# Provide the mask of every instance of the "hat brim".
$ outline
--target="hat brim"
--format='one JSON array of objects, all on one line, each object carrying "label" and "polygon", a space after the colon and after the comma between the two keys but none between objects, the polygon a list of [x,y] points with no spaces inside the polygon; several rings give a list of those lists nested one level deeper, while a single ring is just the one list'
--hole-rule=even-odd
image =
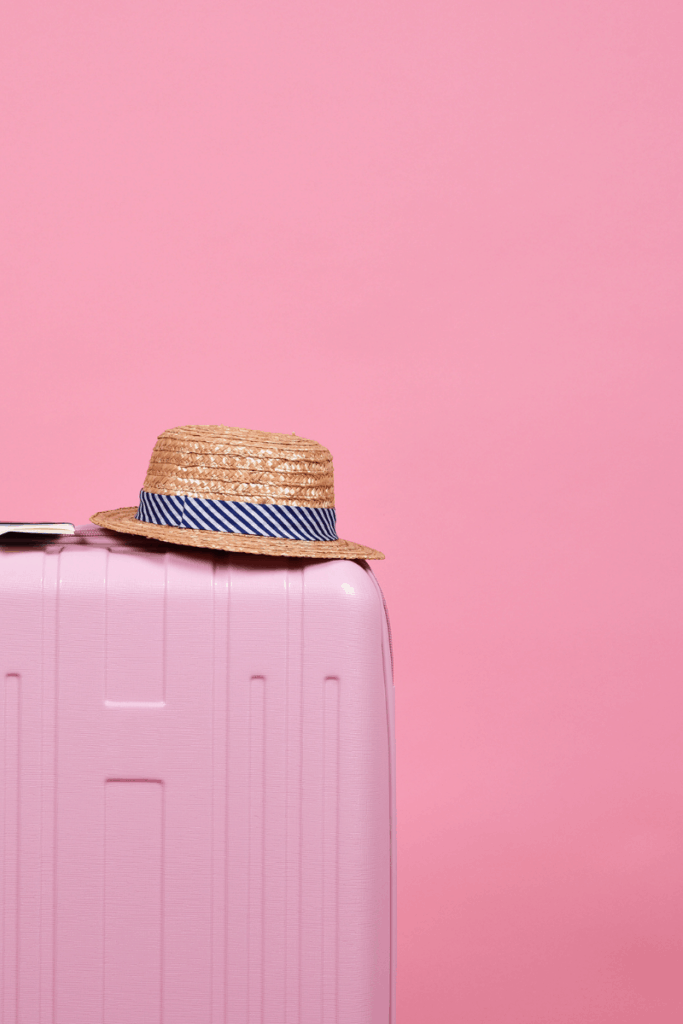
[{"label": "hat brim", "polygon": [[190,529],[148,523],[136,519],[137,506],[96,513],[89,520],[98,526],[119,532],[132,534],[172,544],[252,554],[278,556],[303,557],[318,559],[384,559],[385,555],[374,549],[341,539],[334,541],[306,541]]}]

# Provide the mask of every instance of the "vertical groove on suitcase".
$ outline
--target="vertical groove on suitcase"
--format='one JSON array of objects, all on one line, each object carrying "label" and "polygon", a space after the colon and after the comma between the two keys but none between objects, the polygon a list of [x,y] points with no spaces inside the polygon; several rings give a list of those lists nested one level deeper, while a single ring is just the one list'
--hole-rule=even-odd
[{"label": "vertical groove on suitcase", "polygon": [[286,906],[289,897],[287,883],[287,825],[288,629],[286,572],[245,568],[238,564],[230,567],[228,706],[227,850],[227,983],[226,1020],[262,1024],[277,1019],[282,1024],[287,972],[285,948]]},{"label": "vertical groove on suitcase", "polygon": [[302,702],[303,632],[303,572],[296,568],[288,568],[285,579],[287,608],[285,749],[286,755],[284,810],[285,861],[284,866],[284,926],[282,936],[284,951],[284,979],[283,1002],[285,1010],[285,1024],[298,1024],[301,999],[301,928],[302,848],[301,844],[302,814]]},{"label": "vertical groove on suitcase", "polygon": [[323,693],[323,847],[322,851],[323,871],[322,887],[323,893],[322,952],[323,969],[322,990],[322,1024],[335,1024],[337,1017],[338,917],[338,825],[339,803],[339,720],[340,680],[335,677],[327,677],[322,681]]},{"label": "vertical groove on suitcase", "polygon": [[211,875],[212,879],[211,930],[211,999],[210,1018],[211,1024],[224,1024],[226,1017],[226,969],[225,945],[227,938],[226,887],[227,862],[226,853],[227,836],[226,832],[227,694],[226,670],[228,653],[229,562],[214,562],[212,577],[213,605],[213,685],[212,763],[213,799],[211,816],[212,830],[211,844],[212,850]]},{"label": "vertical groove on suitcase", "polygon": [[247,927],[248,971],[247,1018],[250,1023],[262,1021],[264,949],[264,837],[265,783],[264,771],[265,763],[265,715],[266,681],[263,676],[252,676],[249,685],[249,822],[248,899]]},{"label": "vertical groove on suitcase", "polygon": [[21,680],[17,673],[7,673],[4,678],[3,697],[3,754],[4,782],[2,795],[3,799],[3,860],[4,882],[2,897],[2,989],[0,996],[3,1013],[3,1024],[16,1024],[18,1015],[19,920],[20,866],[20,804],[21,782],[20,758],[21,702]]},{"label": "vertical groove on suitcase", "polygon": [[156,780],[108,779],[104,784],[105,825],[104,834],[104,1024],[160,1024],[163,1004],[163,975],[162,971],[164,802],[164,785]]},{"label": "vertical groove on suitcase", "polygon": [[28,1020],[38,1018],[41,1024],[54,1024],[55,971],[55,879],[56,851],[55,834],[56,794],[57,648],[59,605],[59,587],[61,556],[59,549],[52,551],[48,548],[42,558],[41,577],[42,598],[40,683],[36,688],[36,698],[39,708],[33,730],[38,738],[40,749],[36,759],[39,766],[40,781],[38,797],[40,804],[38,812],[40,838],[37,844],[39,859],[37,889],[40,893],[37,944],[33,955],[37,968],[31,978],[30,988],[35,992],[35,1013],[27,1012]]}]

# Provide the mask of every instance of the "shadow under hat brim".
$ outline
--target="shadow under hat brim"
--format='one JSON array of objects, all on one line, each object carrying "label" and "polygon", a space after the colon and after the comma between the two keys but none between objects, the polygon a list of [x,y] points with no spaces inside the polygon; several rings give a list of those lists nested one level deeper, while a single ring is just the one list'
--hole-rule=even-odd
[{"label": "shadow under hat brim", "polygon": [[306,541],[190,529],[148,523],[135,519],[138,507],[129,507],[97,513],[89,520],[98,526],[118,532],[132,534],[172,544],[251,554],[277,556],[304,557],[316,559],[384,559],[385,555],[374,549],[340,539],[333,541]]}]

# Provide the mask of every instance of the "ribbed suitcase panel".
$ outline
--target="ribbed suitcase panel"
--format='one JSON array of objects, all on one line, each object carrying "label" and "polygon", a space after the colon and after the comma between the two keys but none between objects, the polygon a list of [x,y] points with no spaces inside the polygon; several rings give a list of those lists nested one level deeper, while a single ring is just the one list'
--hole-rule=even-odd
[{"label": "ribbed suitcase panel", "polygon": [[386,1024],[391,1012],[391,735],[383,647],[384,616],[373,578],[356,563],[310,563],[157,550],[98,542],[62,548],[0,550],[2,805],[1,1023],[6,1024],[339,1024]]},{"label": "ribbed suitcase panel", "polygon": [[368,1024],[388,1018],[390,982],[390,872],[387,868],[390,831],[389,752],[385,687],[376,684],[383,677],[382,642],[383,611],[370,576],[358,566],[312,564],[305,569],[303,703],[304,811],[302,818],[303,861],[311,875],[306,892],[302,948],[307,951],[301,975],[311,980],[302,989],[301,1021],[309,1024],[316,1020]]},{"label": "ribbed suitcase panel", "polygon": [[288,688],[297,701],[297,680],[288,676],[288,571],[242,567],[236,563],[229,572],[229,652],[227,668],[227,742],[226,873],[227,911],[226,1005],[228,1021],[259,1022],[270,1019],[265,1012],[274,1002],[281,1019],[285,1005],[285,908],[293,893],[287,890],[287,797],[291,784],[288,768],[297,774],[297,766],[288,764]]},{"label": "ribbed suitcase panel", "polygon": [[54,781],[55,777],[56,635],[58,557],[37,550],[3,552],[0,579],[0,708],[2,712],[0,764],[0,1019],[3,1024],[52,1024],[54,930]]}]

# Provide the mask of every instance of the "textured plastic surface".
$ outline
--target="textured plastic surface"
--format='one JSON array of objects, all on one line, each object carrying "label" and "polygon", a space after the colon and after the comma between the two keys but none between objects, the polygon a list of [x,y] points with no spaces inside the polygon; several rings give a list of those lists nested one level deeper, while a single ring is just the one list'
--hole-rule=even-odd
[{"label": "textured plastic surface", "polygon": [[353,561],[320,563],[174,550],[89,531],[90,537],[0,547],[0,611],[2,892],[0,1021],[5,1024],[383,1024],[393,1019],[393,694],[386,618],[378,585],[367,568]]}]

